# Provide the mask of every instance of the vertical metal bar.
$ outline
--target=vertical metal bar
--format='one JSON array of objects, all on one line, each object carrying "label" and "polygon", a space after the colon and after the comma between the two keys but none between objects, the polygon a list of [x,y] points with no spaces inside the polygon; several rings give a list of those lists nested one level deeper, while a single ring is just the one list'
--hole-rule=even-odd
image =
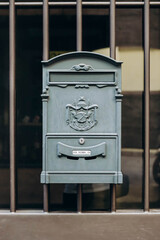
[{"label": "vertical metal bar", "polygon": [[77,4],[76,9],[77,13],[76,17],[77,15],[77,51],[82,51],[82,0],[77,0]]},{"label": "vertical metal bar", "polygon": [[116,185],[115,184],[111,184],[110,187],[110,192],[111,206],[111,211],[114,212],[116,211]]},{"label": "vertical metal bar", "polygon": [[43,208],[44,212],[48,212],[49,210],[49,185],[48,184],[44,184],[43,187]]},{"label": "vertical metal bar", "polygon": [[145,0],[144,3],[144,113],[145,117],[144,124],[144,154],[145,166],[145,170],[144,193],[144,209],[145,211],[149,211],[149,174],[150,164],[150,153],[149,134],[149,121],[150,121],[149,117],[150,111],[149,113],[150,97],[150,43],[149,38],[150,32],[149,34],[150,22],[150,2],[149,0]]},{"label": "vertical metal bar", "polygon": [[16,176],[15,157],[15,130],[16,118],[15,120],[16,114],[16,97],[15,76],[15,2],[14,0],[10,0],[9,3],[9,117],[10,137],[10,187],[10,211],[15,213],[16,209]]},{"label": "vertical metal bar", "polygon": [[[49,13],[48,4],[48,0],[43,0],[43,59],[44,61],[48,60],[49,56]],[[48,212],[49,208],[49,186],[48,184],[44,184],[43,187],[43,206],[44,212]]]},{"label": "vertical metal bar", "polygon": [[49,15],[48,0],[43,0],[43,60],[46,61],[49,59]]},{"label": "vertical metal bar", "polygon": [[[110,57],[114,59],[116,58],[115,40],[115,0],[110,0]],[[116,211],[116,186],[117,185],[113,184],[111,185],[110,186],[111,205],[111,211],[114,212]]]},{"label": "vertical metal bar", "polygon": [[114,59],[116,58],[115,43],[115,0],[111,0],[110,3],[110,57]]},{"label": "vertical metal bar", "polygon": [[[82,51],[82,0],[77,0],[76,10],[77,24],[76,34],[77,38],[77,51]],[[77,189],[77,209],[78,213],[81,213],[82,209],[82,185],[80,184],[78,184]]]},{"label": "vertical metal bar", "polygon": [[77,189],[77,209],[78,213],[81,213],[82,211],[82,184],[78,184]]}]

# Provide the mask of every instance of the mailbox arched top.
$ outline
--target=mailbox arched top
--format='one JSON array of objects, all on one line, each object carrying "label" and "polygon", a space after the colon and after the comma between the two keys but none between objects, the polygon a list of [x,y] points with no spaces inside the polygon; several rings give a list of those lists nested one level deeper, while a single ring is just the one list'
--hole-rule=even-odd
[{"label": "mailbox arched top", "polygon": [[104,62],[109,63],[115,66],[119,66],[123,63],[121,61],[117,61],[109,57],[105,56],[101,54],[91,52],[83,51],[76,51],[78,52],[73,52],[62,54],[58,56],[52,58],[47,61],[42,61],[42,64],[46,65],[47,66],[48,66],[52,64],[57,63],[61,61],[72,59],[80,57],[86,57],[94,59],[98,59]]}]

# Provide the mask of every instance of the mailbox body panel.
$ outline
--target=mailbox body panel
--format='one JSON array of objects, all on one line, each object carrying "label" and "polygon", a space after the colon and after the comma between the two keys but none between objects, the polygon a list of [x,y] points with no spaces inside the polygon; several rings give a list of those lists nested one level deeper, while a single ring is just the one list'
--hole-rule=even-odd
[{"label": "mailbox body panel", "polygon": [[[48,102],[48,113],[47,132],[52,133],[79,133],[77,131],[66,124],[67,117],[66,106],[69,104],[79,103],[78,102],[81,97],[85,99],[87,104],[90,103],[90,105],[97,104],[96,114],[96,118],[98,122],[95,126],[87,130],[87,133],[106,133],[104,132],[112,133],[116,131],[115,127],[116,111],[116,106],[113,100],[115,97],[115,93],[111,87],[103,88],[99,88],[95,86],[90,86],[86,89],[77,89],[76,90],[74,86],[70,86],[65,88],[54,86],[50,86],[50,102]],[[59,98],[59,96],[63,96],[63,98]],[[103,115],[101,114],[103,111]]]},{"label": "mailbox body panel", "polygon": [[121,162],[121,100],[122,96],[120,92],[121,88],[121,63],[115,61],[102,55],[85,52],[75,52],[77,53],[65,54],[43,63],[43,92],[42,96],[43,106],[43,167],[41,175],[41,183],[122,183]]}]

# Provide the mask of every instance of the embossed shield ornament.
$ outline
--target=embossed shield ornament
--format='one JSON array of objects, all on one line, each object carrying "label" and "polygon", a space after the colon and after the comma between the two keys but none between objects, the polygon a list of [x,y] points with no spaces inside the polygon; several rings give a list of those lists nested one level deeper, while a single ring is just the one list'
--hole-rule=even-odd
[{"label": "embossed shield ornament", "polygon": [[86,102],[85,98],[84,97],[80,97],[80,99],[76,102],[72,104],[67,104],[66,107],[67,119],[66,121],[69,126],[74,129],[78,131],[85,131],[90,129],[97,124],[96,115],[96,109],[99,107],[97,106],[99,105],[95,104],[90,105],[90,102]]}]

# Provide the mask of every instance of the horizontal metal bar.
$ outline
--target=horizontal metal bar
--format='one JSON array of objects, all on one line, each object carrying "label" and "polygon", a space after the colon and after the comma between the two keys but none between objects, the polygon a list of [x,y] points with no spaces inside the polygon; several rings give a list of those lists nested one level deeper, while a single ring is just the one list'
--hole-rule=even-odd
[{"label": "horizontal metal bar", "polygon": [[77,5],[76,1],[74,2],[49,2],[49,5],[52,6],[76,6]]},{"label": "horizontal metal bar", "polygon": [[[147,213],[140,209],[133,210],[123,209],[121,210],[117,210],[111,214],[109,213],[111,212],[101,211],[99,212],[95,211],[83,212],[82,211],[81,216],[88,216],[86,215],[95,216],[117,216],[122,216],[126,215],[131,216],[146,216],[145,218],[146,220],[147,216],[160,216],[160,209],[152,209],[148,212]],[[37,216],[46,216],[46,213],[43,211],[42,210],[30,209],[24,210],[26,209],[20,210],[15,210],[17,211],[12,213],[8,210],[4,210],[0,209],[0,217],[6,216],[10,217],[10,215],[13,219],[13,216],[21,217],[22,216],[30,216],[28,217]],[[73,216],[77,215],[77,212],[61,211],[50,211],[49,214],[49,216],[54,216],[59,215],[63,216],[64,214],[66,215]]]},{"label": "horizontal metal bar", "polygon": [[[139,7],[144,6],[144,2],[129,2],[125,1],[127,2],[117,2],[115,3],[117,7],[120,6],[124,7],[128,6],[133,7]],[[85,1],[87,2],[82,2],[82,5],[85,6],[110,6],[110,2],[106,1],[107,2],[89,2]],[[51,6],[76,6],[76,1],[74,2],[49,2],[48,5]],[[42,6],[43,4],[43,2],[15,2],[15,5],[18,6]],[[150,2],[150,6],[160,6],[160,2],[156,2]],[[9,6],[9,2],[2,2],[1,1],[0,6]]]},{"label": "horizontal metal bar", "polygon": [[[43,2],[15,2],[15,6],[42,6],[43,4]],[[2,2],[1,1],[0,6],[9,6],[9,2]]]},{"label": "horizontal metal bar", "polygon": [[5,2],[1,3],[0,2],[0,6],[9,6],[9,3]]},{"label": "horizontal metal bar", "polygon": [[[83,5],[87,5],[90,6],[88,5],[96,6],[100,5],[101,6],[109,6],[110,4],[111,3],[107,1],[105,2],[82,2]],[[114,3],[118,6],[119,5],[138,5],[136,4],[140,5],[143,5],[143,2],[116,2]]]}]

